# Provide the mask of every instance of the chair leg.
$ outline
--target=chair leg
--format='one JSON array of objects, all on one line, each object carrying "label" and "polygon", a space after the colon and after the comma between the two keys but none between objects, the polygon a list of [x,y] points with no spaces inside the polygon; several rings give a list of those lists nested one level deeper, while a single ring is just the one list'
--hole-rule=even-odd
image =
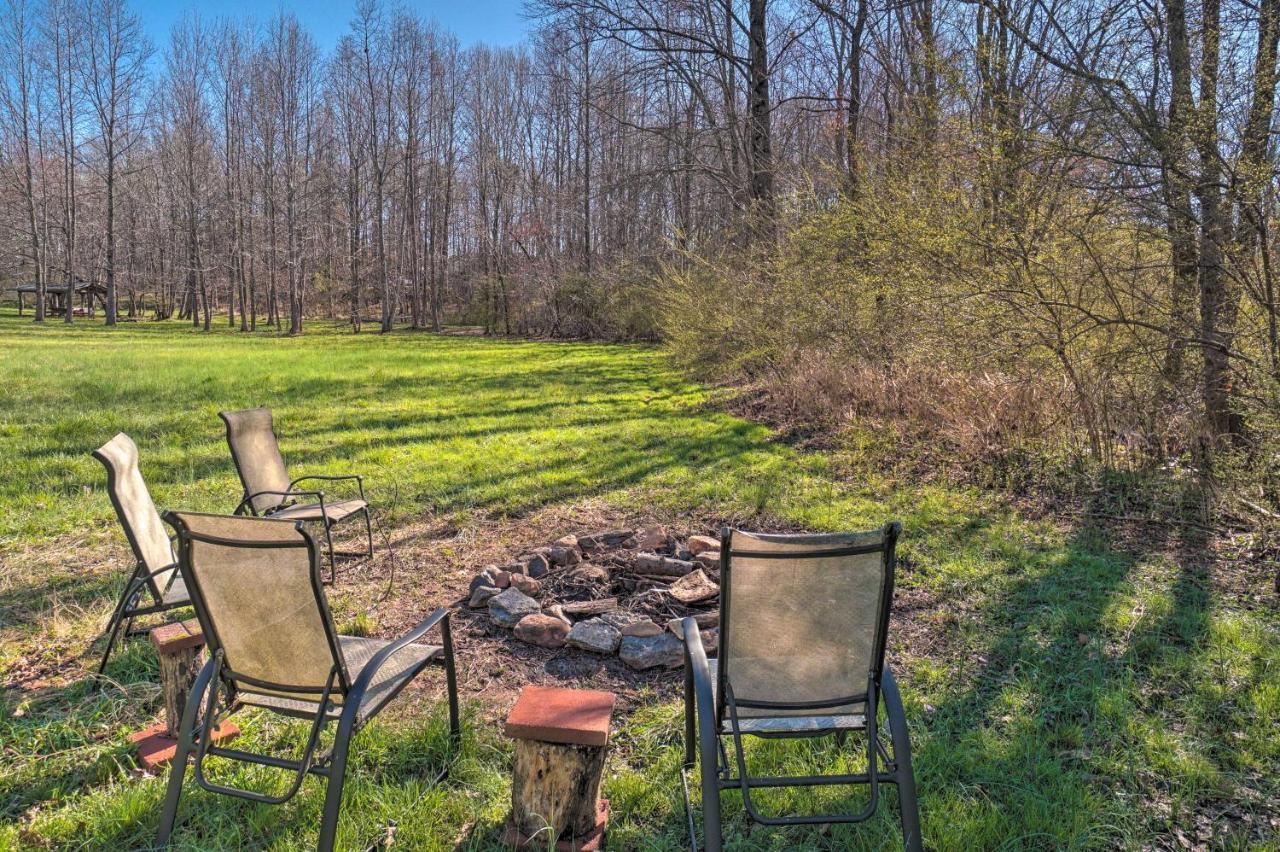
[{"label": "chair leg", "polygon": [[337,824],[345,779],[345,771],[350,740],[353,731],[354,713],[344,713],[338,725],[332,750],[322,819],[317,847],[318,852],[332,852],[335,842]]},{"label": "chair leg", "polygon": [[457,678],[450,619],[446,618],[442,623],[442,639],[444,646],[447,694],[449,709],[450,735],[452,743],[455,748],[461,743],[461,736],[459,705],[457,691]]},{"label": "chair leg", "polygon": [[131,579],[120,599],[111,617],[107,630],[108,642],[97,671],[98,676],[104,674],[107,663],[124,623],[124,613],[132,608],[141,589],[135,579]]},{"label": "chair leg", "polygon": [[704,836],[704,849],[708,852],[721,852],[722,844],[721,805],[720,798],[717,748],[716,743],[707,741],[707,732],[704,727],[700,740],[701,763],[700,774]]},{"label": "chair leg", "polygon": [[684,723],[685,751],[683,768],[688,769],[694,766],[696,759],[696,728],[694,694],[694,679],[691,665],[686,664],[685,669],[684,710]]},{"label": "chair leg", "polygon": [[367,505],[363,510],[366,523],[367,543],[367,558],[372,558],[374,549],[371,522],[371,516]]},{"label": "chair leg", "polygon": [[904,848],[910,852],[920,852],[923,848],[917,796],[911,758],[909,737],[901,697],[892,675],[886,667],[882,675],[881,690],[890,727],[896,778],[903,830]]},{"label": "chair leg", "polygon": [[196,715],[212,677],[214,661],[210,660],[202,668],[187,698],[180,726],[178,742],[173,760],[157,836],[157,847],[164,847],[167,843],[175,822],[188,760],[192,747],[196,723]]},{"label": "chair leg", "polygon": [[329,582],[331,585],[336,582],[336,565],[334,547],[332,540],[331,529],[331,525],[327,519],[322,521],[324,529],[330,566],[330,575]]}]

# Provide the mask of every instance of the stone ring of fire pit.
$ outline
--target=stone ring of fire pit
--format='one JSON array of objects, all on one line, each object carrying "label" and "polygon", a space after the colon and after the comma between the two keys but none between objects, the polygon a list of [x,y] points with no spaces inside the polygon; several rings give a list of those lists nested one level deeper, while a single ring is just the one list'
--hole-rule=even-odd
[{"label": "stone ring of fire pit", "polygon": [[602,655],[618,655],[628,666],[640,670],[662,666],[671,668],[683,665],[682,619],[694,615],[709,653],[714,653],[718,641],[720,544],[715,536],[693,535],[682,541],[660,526],[565,535],[550,545],[529,551],[510,564],[488,566],[471,581],[469,607],[486,611],[491,624],[512,630],[518,640],[551,649],[567,646]]}]

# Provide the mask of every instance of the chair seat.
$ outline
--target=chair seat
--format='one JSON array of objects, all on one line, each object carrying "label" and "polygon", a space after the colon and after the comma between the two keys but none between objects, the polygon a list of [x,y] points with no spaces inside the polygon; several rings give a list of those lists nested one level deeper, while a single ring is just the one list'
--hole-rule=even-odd
[{"label": "chair seat", "polygon": [[185,585],[185,581],[179,573],[173,580],[169,587],[165,590],[161,598],[161,602],[167,606],[176,606],[190,603],[190,597]]},{"label": "chair seat", "polygon": [[[443,654],[443,646],[409,644],[392,655],[381,667],[364,695],[357,713],[357,721],[362,722],[372,717],[414,677],[426,666]],[[360,637],[338,636],[348,674],[353,683],[375,655],[392,641]],[[314,717],[318,703],[296,698],[245,692],[238,693],[239,700],[245,704],[267,708],[286,714],[308,718]],[[330,705],[327,715],[334,719],[342,714],[342,705]]]},{"label": "chair seat", "polygon": [[[828,715],[793,715],[760,717],[754,716],[744,717],[740,711],[738,721],[739,733],[757,735],[817,733],[846,730],[860,730],[866,728],[866,719],[864,713]],[[714,699],[718,686],[718,659],[710,659],[708,663],[711,685]],[[721,726],[721,733],[732,733],[732,720],[726,710]]]},{"label": "chair seat", "polygon": [[277,519],[290,519],[308,521],[317,521],[325,519],[331,524],[338,522],[366,508],[368,503],[361,499],[351,499],[332,503],[326,503],[323,508],[323,513],[319,503],[294,505],[285,508],[271,513],[269,517]]}]

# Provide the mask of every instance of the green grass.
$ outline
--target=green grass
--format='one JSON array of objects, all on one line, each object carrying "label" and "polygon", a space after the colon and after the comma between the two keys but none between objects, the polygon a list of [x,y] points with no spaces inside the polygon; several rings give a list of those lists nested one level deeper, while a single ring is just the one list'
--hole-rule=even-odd
[{"label": "green grass", "polygon": [[[7,311],[0,318],[0,684],[27,683],[0,693],[0,848],[124,848],[145,846],[154,833],[164,781],[134,773],[125,734],[156,715],[155,663],[146,642],[129,643],[110,668],[117,685],[95,692],[83,674],[87,641],[105,620],[126,562],[92,449],[122,429],[136,438],[156,501],[163,506],[229,511],[239,492],[216,411],[266,403],[274,409],[285,455],[296,469],[352,469],[366,473],[372,501],[392,527],[432,515],[476,521],[592,499],[662,516],[688,511],[829,529],[873,526],[892,516],[904,521],[898,626],[889,651],[908,705],[927,844],[939,849],[1280,847],[1280,615],[1259,579],[1256,593],[1222,593],[1221,575],[1175,555],[1200,546],[1155,529],[1137,546],[1118,551],[1101,531],[1074,523],[1029,520],[990,494],[898,481],[855,446],[823,455],[801,454],[718,407],[724,394],[681,378],[659,349],[401,334],[352,336],[316,330],[299,339],[195,333],[177,324],[36,329]],[[427,703],[410,720],[377,722],[359,737],[340,830],[342,848],[356,847],[397,817],[399,848],[495,848],[508,794],[508,748],[475,704],[449,783],[431,790],[423,783],[446,759],[441,713]],[[656,700],[627,718],[619,732],[605,788],[613,804],[612,849],[680,849],[679,706]],[[306,848],[314,842],[321,786],[311,781],[291,804],[273,809],[191,790],[185,798],[179,842],[189,848]],[[732,850],[874,849],[899,842],[892,791],[875,820],[860,826],[806,830],[749,828],[734,795],[726,796]],[[760,742],[749,753],[762,770],[791,772],[858,763],[829,744]],[[289,749],[300,729],[262,714],[247,714],[245,743]],[[842,790],[776,794],[765,803],[785,811],[858,807]],[[270,788],[280,780],[259,768],[224,776]],[[365,616],[338,603],[338,621],[355,624]]]}]

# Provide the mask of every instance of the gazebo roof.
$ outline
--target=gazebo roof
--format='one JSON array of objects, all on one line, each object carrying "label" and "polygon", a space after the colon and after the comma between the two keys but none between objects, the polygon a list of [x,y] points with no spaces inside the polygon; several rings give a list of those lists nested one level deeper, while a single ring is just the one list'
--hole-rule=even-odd
[{"label": "gazebo roof", "polygon": [[[94,292],[105,293],[105,287],[100,284],[80,280],[75,282],[74,289],[75,293]],[[67,282],[46,282],[44,285],[46,294],[64,294],[67,290]],[[34,282],[24,282],[12,287],[16,292],[24,294],[36,294],[39,286]]]}]

